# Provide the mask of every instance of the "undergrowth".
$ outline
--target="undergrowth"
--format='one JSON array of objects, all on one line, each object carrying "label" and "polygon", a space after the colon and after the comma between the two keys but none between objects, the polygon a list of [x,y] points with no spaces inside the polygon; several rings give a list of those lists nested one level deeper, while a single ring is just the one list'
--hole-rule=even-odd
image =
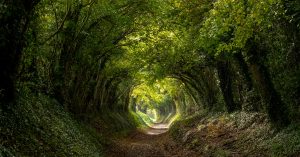
[{"label": "undergrowth", "polygon": [[274,157],[291,156],[296,156],[300,155],[300,124],[293,124],[280,130],[272,128],[266,114],[251,112],[236,112],[231,114],[219,113],[210,113],[204,112],[194,116],[174,122],[170,130],[171,137],[178,143],[182,144],[189,149],[200,152],[204,152],[206,156],[270,156]]},{"label": "undergrowth", "polygon": [[[140,111],[135,112],[137,113],[137,114],[141,119],[144,123],[141,123],[142,127],[145,127],[150,126],[154,123],[153,122],[150,117],[146,114]],[[143,124],[146,124],[146,126],[143,126]]]},{"label": "undergrowth", "polygon": [[266,147],[270,152],[272,156],[276,156],[280,157],[281,156],[285,156],[300,155],[300,124],[293,124],[282,130],[278,133],[274,137],[267,140],[263,145],[263,147]]},{"label": "undergrowth", "polygon": [[60,104],[47,96],[40,94],[34,94],[25,91],[20,95],[16,105],[6,111],[0,110],[0,156],[67,156],[87,156],[96,157],[103,156],[103,150],[102,146],[104,138],[93,129],[75,120],[72,115],[68,114]]},{"label": "undergrowth", "polygon": [[116,138],[123,137],[127,135],[138,127],[139,124],[141,124],[142,120],[136,115],[130,112],[116,112],[106,111],[106,112],[101,114],[101,113],[94,117],[90,123],[90,125],[94,128],[99,132],[101,132],[104,136],[112,138]]}]

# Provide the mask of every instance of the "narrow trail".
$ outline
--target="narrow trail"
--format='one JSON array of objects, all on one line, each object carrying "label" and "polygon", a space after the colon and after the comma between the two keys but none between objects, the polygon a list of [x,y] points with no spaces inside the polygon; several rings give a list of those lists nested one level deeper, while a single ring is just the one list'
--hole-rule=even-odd
[{"label": "narrow trail", "polygon": [[144,130],[142,130],[145,134],[150,135],[157,135],[162,134],[168,131],[169,127],[168,124],[157,123],[159,124],[154,124],[154,125]]},{"label": "narrow trail", "polygon": [[196,157],[195,153],[190,150],[186,150],[179,145],[172,141],[168,133],[168,124],[156,124],[151,127],[134,132],[127,137],[122,139],[118,139],[114,144],[111,149],[107,154],[108,157],[172,157],[181,157],[183,156]]}]

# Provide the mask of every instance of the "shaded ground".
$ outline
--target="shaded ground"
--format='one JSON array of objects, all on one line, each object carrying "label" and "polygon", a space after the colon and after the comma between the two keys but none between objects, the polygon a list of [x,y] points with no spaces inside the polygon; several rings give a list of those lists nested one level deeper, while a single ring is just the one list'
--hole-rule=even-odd
[{"label": "shaded ground", "polygon": [[108,157],[172,157],[176,157],[187,156],[191,157],[195,156],[196,157],[195,152],[186,150],[179,145],[174,142],[170,137],[168,133],[168,128],[166,124],[156,124],[149,128],[141,130],[134,132],[127,137],[126,138],[117,140],[111,148],[111,149],[107,154]]}]

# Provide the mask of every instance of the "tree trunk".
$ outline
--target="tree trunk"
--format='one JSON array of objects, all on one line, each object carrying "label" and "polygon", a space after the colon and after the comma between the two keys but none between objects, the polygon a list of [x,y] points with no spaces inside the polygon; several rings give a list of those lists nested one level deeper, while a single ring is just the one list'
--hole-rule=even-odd
[{"label": "tree trunk", "polygon": [[217,64],[217,69],[220,82],[220,86],[224,99],[227,110],[229,113],[237,110],[238,108],[234,101],[233,97],[232,88],[232,79],[230,75],[229,62],[227,61],[219,61]]},{"label": "tree trunk", "polygon": [[249,68],[246,62],[243,57],[242,53],[236,53],[234,57],[238,64],[238,67],[242,73],[242,77],[243,76],[245,80],[245,84],[247,89],[247,91],[249,91],[253,89],[253,84],[250,74]]},{"label": "tree trunk", "polygon": [[38,1],[22,0],[17,0],[11,1],[7,0],[0,3],[0,25],[1,23],[0,32],[0,79],[1,77],[0,86],[0,102],[3,107],[4,103],[7,108],[9,103],[14,103],[16,91],[15,84],[17,78],[17,74],[21,56],[23,48],[25,44],[26,40],[24,36],[28,26],[30,16],[34,8]]},{"label": "tree trunk", "polygon": [[270,119],[272,123],[279,127],[286,126],[290,123],[287,112],[287,108],[282,101],[280,96],[277,91],[276,91],[272,81],[270,75],[268,68],[258,59],[262,58],[258,55],[261,54],[259,49],[253,41],[252,40],[249,44],[248,56],[249,60],[248,58],[249,65],[253,80],[256,85],[257,89],[258,89],[263,100],[266,105],[266,109]]}]

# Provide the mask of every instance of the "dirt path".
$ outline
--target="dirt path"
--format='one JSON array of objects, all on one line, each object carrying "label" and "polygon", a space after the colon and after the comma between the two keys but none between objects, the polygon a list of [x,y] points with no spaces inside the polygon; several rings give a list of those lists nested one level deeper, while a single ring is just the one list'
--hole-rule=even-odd
[{"label": "dirt path", "polygon": [[114,144],[111,149],[107,154],[108,157],[172,157],[178,157],[187,156],[191,157],[195,156],[195,152],[193,152],[186,150],[179,145],[172,141],[168,134],[168,126],[165,124],[156,124],[149,128],[142,130],[137,131],[133,133],[129,136],[123,139],[118,139]]},{"label": "dirt path", "polygon": [[154,125],[144,130],[141,131],[148,135],[157,135],[162,134],[168,131],[169,127],[168,128],[168,124],[154,124]]}]

